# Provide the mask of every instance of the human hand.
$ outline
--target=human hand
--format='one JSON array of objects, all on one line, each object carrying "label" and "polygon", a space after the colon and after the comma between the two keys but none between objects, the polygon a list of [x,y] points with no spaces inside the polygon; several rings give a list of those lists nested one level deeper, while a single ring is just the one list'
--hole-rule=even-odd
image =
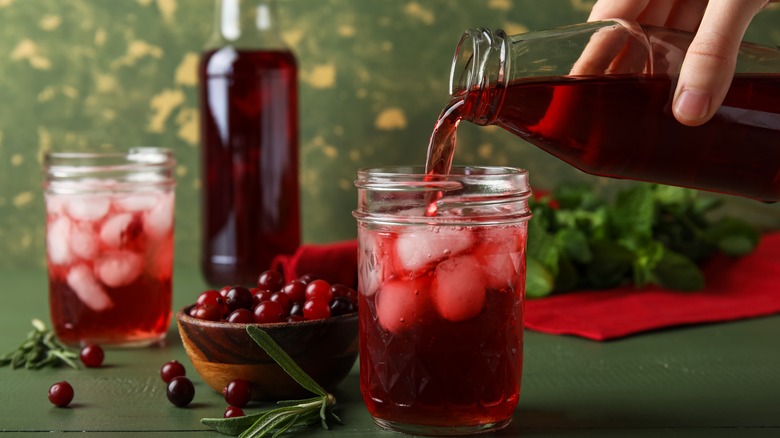
[{"label": "human hand", "polygon": [[588,21],[595,21],[616,18],[631,20],[644,24],[695,32],[695,36],[689,47],[682,65],[672,107],[677,121],[689,126],[698,126],[709,120],[719,108],[727,93],[734,74],[737,55],[741,41],[753,17],[769,3],[776,0],[599,0],[594,4]]}]

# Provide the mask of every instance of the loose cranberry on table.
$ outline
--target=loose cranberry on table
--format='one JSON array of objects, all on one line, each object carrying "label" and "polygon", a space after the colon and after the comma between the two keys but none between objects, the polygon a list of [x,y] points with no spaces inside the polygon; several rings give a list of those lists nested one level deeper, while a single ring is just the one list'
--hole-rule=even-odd
[{"label": "loose cranberry on table", "polygon": [[81,349],[80,354],[80,359],[85,366],[91,368],[96,368],[101,366],[103,362],[104,358],[104,352],[102,348],[98,345],[90,344]]},{"label": "loose cranberry on table", "polygon": [[183,376],[179,376],[174,378],[168,383],[166,396],[171,403],[179,407],[183,407],[188,405],[193,400],[195,392],[194,386],[188,378]]},{"label": "loose cranberry on table", "polygon": [[231,406],[242,408],[251,400],[251,383],[242,379],[235,379],[230,381],[224,389],[223,394],[226,402]]},{"label": "loose cranberry on table", "polygon": [[225,411],[224,416],[224,418],[229,418],[240,417],[245,415],[244,411],[241,408],[233,406],[228,406]]},{"label": "loose cranberry on table", "polygon": [[64,407],[68,405],[72,400],[74,396],[74,391],[71,385],[67,381],[63,381],[53,384],[50,388],[48,393],[48,397],[51,403],[59,407]]},{"label": "loose cranberry on table", "polygon": [[169,383],[173,378],[186,375],[186,369],[179,361],[173,360],[166,363],[161,367],[160,374],[162,379],[165,383]]}]

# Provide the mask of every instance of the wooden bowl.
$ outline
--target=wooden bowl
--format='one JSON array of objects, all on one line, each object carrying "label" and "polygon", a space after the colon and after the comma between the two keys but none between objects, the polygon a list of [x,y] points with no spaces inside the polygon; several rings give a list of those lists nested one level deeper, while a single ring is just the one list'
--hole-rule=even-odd
[{"label": "wooden bowl", "polygon": [[[196,371],[209,386],[220,393],[231,380],[240,378],[253,383],[252,399],[270,401],[314,396],[289,377],[250,337],[246,331],[247,324],[207,321],[189,316],[190,305],[178,312],[176,316],[180,335],[186,352]],[[353,366],[358,355],[358,317],[356,313],[326,319],[289,323],[259,324],[303,370],[328,391],[332,391],[347,375]]]}]

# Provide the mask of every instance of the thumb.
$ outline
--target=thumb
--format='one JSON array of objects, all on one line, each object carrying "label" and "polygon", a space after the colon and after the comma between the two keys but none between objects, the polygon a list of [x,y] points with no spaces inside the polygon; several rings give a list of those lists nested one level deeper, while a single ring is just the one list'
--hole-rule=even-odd
[{"label": "thumb", "polygon": [[768,0],[745,0],[739,1],[722,0],[710,2],[702,19],[699,29],[689,47],[683,62],[673,104],[674,114],[678,121],[689,126],[697,126],[706,122],[715,114],[725,98],[735,71],[735,65],[740,43],[749,24],[754,16],[766,4]]}]

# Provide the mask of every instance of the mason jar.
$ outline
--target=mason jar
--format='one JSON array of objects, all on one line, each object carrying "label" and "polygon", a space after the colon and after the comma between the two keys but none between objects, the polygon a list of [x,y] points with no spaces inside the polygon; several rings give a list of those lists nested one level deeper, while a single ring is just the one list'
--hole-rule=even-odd
[{"label": "mason jar", "polygon": [[174,159],[170,150],[158,148],[133,148],[126,152],[63,152],[49,153],[44,157],[46,218],[46,243],[49,280],[49,303],[53,327],[59,339],[73,345],[93,343],[106,345],[140,346],[155,343],[163,339],[169,326],[172,311],[173,232],[174,228]]},{"label": "mason jar", "polygon": [[360,353],[360,385],[364,401],[375,422],[383,428],[415,434],[458,435],[501,429],[509,423],[519,398],[523,357],[523,315],[525,280],[525,256],[530,190],[526,170],[502,167],[453,167],[449,175],[425,175],[423,167],[390,167],[359,170],[357,177],[358,205],[353,213],[358,225]]}]

